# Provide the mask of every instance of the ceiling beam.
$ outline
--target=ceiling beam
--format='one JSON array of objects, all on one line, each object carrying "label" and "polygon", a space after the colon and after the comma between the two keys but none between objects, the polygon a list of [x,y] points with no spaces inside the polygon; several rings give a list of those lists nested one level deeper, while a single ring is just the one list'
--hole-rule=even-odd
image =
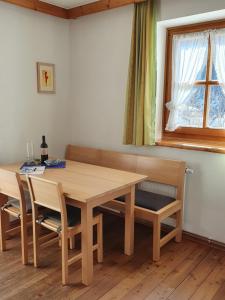
[{"label": "ceiling beam", "polygon": [[54,5],[50,4],[37,0],[1,0],[1,1],[12,4],[29,9],[44,13],[54,16],[66,19],[68,19],[68,10]]},{"label": "ceiling beam", "polygon": [[39,1],[35,1],[37,2],[36,9],[37,11],[41,12],[55,16],[66,19],[68,19],[68,10],[51,4],[49,4],[45,2]]},{"label": "ceiling beam", "polygon": [[75,19],[79,17],[95,13],[111,9],[127,5],[142,2],[146,1],[144,0],[99,0],[99,1],[80,6],[73,8],[68,10],[68,18],[71,19]]},{"label": "ceiling beam", "polygon": [[65,19],[75,19],[79,17],[99,12],[119,7],[135,3],[143,2],[146,0],[100,0],[95,2],[80,6],[69,9],[65,9],[42,1],[36,0],[0,0],[1,1],[12,4],[29,9]]}]

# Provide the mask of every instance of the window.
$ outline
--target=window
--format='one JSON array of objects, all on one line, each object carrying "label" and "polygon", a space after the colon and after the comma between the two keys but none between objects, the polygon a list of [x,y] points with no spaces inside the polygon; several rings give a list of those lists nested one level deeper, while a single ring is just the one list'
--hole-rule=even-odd
[{"label": "window", "polygon": [[205,139],[221,138],[225,138],[225,21],[220,21],[215,23],[199,24],[168,29],[167,44],[167,51],[165,81],[165,99],[163,129],[164,127],[163,137],[177,137],[198,139],[201,137]]}]

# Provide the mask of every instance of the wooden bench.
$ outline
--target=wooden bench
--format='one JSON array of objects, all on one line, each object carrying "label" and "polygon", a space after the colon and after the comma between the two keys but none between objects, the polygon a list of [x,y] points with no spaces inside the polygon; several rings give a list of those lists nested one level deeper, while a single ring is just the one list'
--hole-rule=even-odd
[{"label": "wooden bench", "polygon": [[[136,193],[135,218],[153,222],[153,260],[157,262],[160,258],[160,248],[172,239],[175,238],[176,242],[180,242],[182,238],[183,208],[183,198],[184,186],[186,163],[182,161],[164,159],[151,156],[146,156],[124,153],[84,147],[68,145],[66,151],[66,159],[86,163],[122,170],[127,171],[134,172],[148,176],[148,181],[176,187],[176,196],[174,199],[153,193],[143,192],[137,189]],[[161,238],[161,222],[169,217],[174,218],[176,224],[173,230]],[[123,199],[115,199],[107,203],[107,208],[122,211],[124,210],[124,204]]]}]

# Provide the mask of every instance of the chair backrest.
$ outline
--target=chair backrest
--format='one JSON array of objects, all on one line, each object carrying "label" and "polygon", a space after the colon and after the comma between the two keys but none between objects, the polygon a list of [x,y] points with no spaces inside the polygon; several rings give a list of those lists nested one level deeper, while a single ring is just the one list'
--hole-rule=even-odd
[{"label": "chair backrest", "polygon": [[29,190],[31,195],[32,205],[33,206],[37,205],[48,208],[55,211],[59,212],[63,215],[66,211],[65,204],[65,199],[63,193],[61,184],[30,175],[28,175],[27,178]]},{"label": "chair backrest", "polygon": [[168,185],[175,186],[177,191],[177,199],[183,200],[183,193],[185,176],[186,162],[177,160],[171,160],[157,157],[149,156],[145,156],[112,151],[89,148],[72,145],[68,145],[66,152],[66,159],[71,160],[87,163],[94,164],[126,171],[134,172],[148,176],[148,180],[150,181]]},{"label": "chair backrest", "polygon": [[22,185],[19,174],[15,173],[17,172],[7,171],[9,170],[0,169],[0,193],[5,195],[16,199],[20,201],[24,197],[23,192]]}]

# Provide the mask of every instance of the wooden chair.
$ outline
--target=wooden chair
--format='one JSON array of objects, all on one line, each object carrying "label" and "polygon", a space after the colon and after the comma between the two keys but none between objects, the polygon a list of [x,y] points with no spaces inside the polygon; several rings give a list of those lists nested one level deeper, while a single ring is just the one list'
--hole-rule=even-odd
[{"label": "wooden chair", "polygon": [[[157,261],[160,260],[160,249],[174,237],[176,242],[182,242],[183,210],[183,201],[184,183],[186,164],[182,161],[167,160],[156,157],[137,156],[136,172],[141,174],[148,175],[148,181],[172,186],[176,188],[176,197],[171,197],[159,194],[141,190],[137,188],[135,194],[135,217],[138,219],[152,222],[153,226],[153,261]],[[170,232],[163,236],[161,230],[161,223],[169,217],[175,219],[175,227]],[[116,199],[111,201],[112,207],[120,207],[120,211],[124,204],[124,199]]]},{"label": "wooden chair", "polygon": [[[66,152],[66,159],[89,163],[122,170],[134,172],[148,176],[148,181],[158,183],[175,187],[176,191],[176,197],[174,198],[137,189],[135,195],[135,218],[153,223],[153,260],[157,262],[160,258],[160,251],[161,247],[174,238],[179,243],[182,239],[183,207],[183,198],[184,186],[186,163],[182,161],[165,159],[157,157],[137,155],[97,149],[68,145]],[[161,238],[161,223],[169,217],[175,219],[176,224],[174,229]],[[120,197],[120,198],[111,201],[104,205],[104,208],[111,209],[114,211],[123,212],[124,210],[124,199]]]},{"label": "wooden chair", "polygon": [[[20,178],[19,174],[13,172],[0,169],[0,193],[6,197],[6,198],[11,197],[15,199],[10,201],[5,200],[6,203],[0,208],[0,231],[1,235],[0,240],[0,247],[1,251],[6,251],[6,238],[8,234],[18,232],[20,229],[21,233],[22,264],[28,264],[28,252],[27,229],[28,221],[32,221],[31,220],[32,215],[29,213],[26,205],[26,201],[22,184]],[[20,221],[20,226],[7,231],[7,221],[8,215],[18,218]]]},{"label": "wooden chair", "polygon": [[[32,176],[28,176],[27,179],[32,201],[33,225],[33,234],[34,256],[34,266],[38,268],[39,262],[39,252],[40,248],[39,239],[39,226],[41,225],[50,230],[59,234],[61,239],[62,257],[62,281],[63,285],[68,284],[68,267],[75,262],[81,259],[82,261],[82,251],[69,259],[68,254],[68,239],[69,239],[82,232],[81,223],[81,216],[80,209],[72,206],[66,205],[61,184]],[[103,249],[102,226],[102,214],[97,213],[97,214],[93,216],[93,226],[97,224],[97,244],[93,246],[93,251],[97,249],[97,256],[98,262],[103,262]],[[38,206],[44,207],[49,209],[42,217],[38,217]]]}]

